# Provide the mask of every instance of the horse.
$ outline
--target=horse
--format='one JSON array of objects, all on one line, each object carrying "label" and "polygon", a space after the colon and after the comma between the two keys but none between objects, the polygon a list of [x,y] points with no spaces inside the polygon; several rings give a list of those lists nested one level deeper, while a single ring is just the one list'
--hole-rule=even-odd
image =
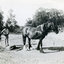
[{"label": "horse", "polygon": [[1,34],[5,36],[5,43],[6,47],[9,46],[9,31],[8,27],[4,27],[2,31],[1,30]]},{"label": "horse", "polygon": [[[55,23],[51,22],[48,22],[44,23],[36,27],[26,26],[24,27],[22,31],[23,42],[24,48],[26,43],[26,38],[28,38],[29,49],[30,51],[31,46],[32,48],[31,43],[31,41],[30,43],[31,39],[39,39],[39,41],[38,45],[36,49],[39,50],[41,51],[39,52],[44,52],[42,46],[42,41],[45,37],[45,35],[46,37],[48,33],[53,31],[54,32],[57,34],[59,33],[58,27]],[[40,49],[40,47],[41,47],[41,48]]]}]

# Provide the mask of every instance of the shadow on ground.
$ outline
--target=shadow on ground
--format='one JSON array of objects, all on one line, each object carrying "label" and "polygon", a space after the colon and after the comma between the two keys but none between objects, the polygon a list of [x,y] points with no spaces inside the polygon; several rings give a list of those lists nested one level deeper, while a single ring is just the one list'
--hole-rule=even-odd
[{"label": "shadow on ground", "polygon": [[[50,50],[55,52],[58,51],[64,51],[64,47],[43,47],[44,50]],[[23,45],[14,45],[10,47],[10,50],[18,50],[19,51],[23,49]],[[28,46],[27,44],[26,47]]]},{"label": "shadow on ground", "polygon": [[14,45],[10,47],[10,50],[15,50],[19,51],[23,49],[23,45]]},{"label": "shadow on ground", "polygon": [[55,53],[60,51],[64,51],[64,47],[43,47],[45,55],[47,53]]},{"label": "shadow on ground", "polygon": [[43,49],[53,50],[64,51],[64,47],[43,47]]}]

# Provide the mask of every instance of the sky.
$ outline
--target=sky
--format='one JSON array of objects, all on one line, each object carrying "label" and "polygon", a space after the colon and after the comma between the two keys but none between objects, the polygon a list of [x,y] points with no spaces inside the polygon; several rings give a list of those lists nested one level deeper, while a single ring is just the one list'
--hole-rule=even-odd
[{"label": "sky", "polygon": [[18,25],[23,26],[24,26],[27,21],[25,21],[29,18],[31,18],[32,19],[37,9],[39,9],[41,7],[51,9],[49,8],[54,8],[59,9],[64,11],[64,0],[0,0],[0,10],[1,10],[5,13],[3,14],[4,18],[3,21],[4,19],[5,23],[9,15],[9,11],[11,8],[14,12],[12,13],[15,14],[15,18],[18,23]]}]

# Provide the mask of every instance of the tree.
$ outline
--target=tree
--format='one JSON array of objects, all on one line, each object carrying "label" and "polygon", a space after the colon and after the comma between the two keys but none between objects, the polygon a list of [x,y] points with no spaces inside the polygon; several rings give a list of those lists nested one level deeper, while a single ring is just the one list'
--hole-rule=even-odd
[{"label": "tree", "polygon": [[36,13],[33,18],[33,21],[36,25],[37,26],[44,23],[48,21],[48,16],[46,12],[46,9],[40,8],[36,11]]},{"label": "tree", "polygon": [[61,10],[54,9],[50,9],[38,8],[40,9],[36,10],[36,12],[34,16],[33,15],[33,20],[32,20],[36,25],[37,26],[44,23],[49,21],[52,22],[53,22],[57,25],[64,25],[64,12]]},{"label": "tree", "polygon": [[14,12],[11,8],[9,11],[9,16],[6,23],[8,24],[10,31],[10,32],[14,32],[16,28],[19,28],[17,24],[17,21],[15,19],[15,14],[12,13]]},{"label": "tree", "polygon": [[29,17],[26,23],[26,26],[29,26],[36,27],[35,21],[34,23],[33,20],[30,18]]},{"label": "tree", "polygon": [[25,25],[32,25],[32,21],[31,18],[29,18],[25,21],[27,21]]},{"label": "tree", "polygon": [[1,32],[3,28],[3,11],[0,10],[0,40],[1,38]]},{"label": "tree", "polygon": [[0,10],[0,30],[2,30],[3,26],[3,14]]}]

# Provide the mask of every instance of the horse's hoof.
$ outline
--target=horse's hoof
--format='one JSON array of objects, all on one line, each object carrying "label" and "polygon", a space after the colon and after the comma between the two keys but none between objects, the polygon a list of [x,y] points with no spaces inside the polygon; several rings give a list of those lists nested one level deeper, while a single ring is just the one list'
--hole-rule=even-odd
[{"label": "horse's hoof", "polygon": [[8,48],[7,46],[5,50],[10,50],[10,49],[9,45]]},{"label": "horse's hoof", "polygon": [[44,51],[40,51],[40,53],[44,53]]},{"label": "horse's hoof", "polygon": [[25,50],[30,51],[31,49],[27,47],[27,49]]},{"label": "horse's hoof", "polygon": [[24,45],[22,50],[26,50],[26,47]]},{"label": "horse's hoof", "polygon": [[41,49],[37,47],[36,50],[40,50]]},{"label": "horse's hoof", "polygon": [[10,45],[8,44],[7,44],[6,47]]},{"label": "horse's hoof", "polygon": [[32,47],[29,49],[34,50],[36,49]]},{"label": "horse's hoof", "polygon": [[6,45],[9,46],[9,45],[10,44]]},{"label": "horse's hoof", "polygon": [[7,48],[9,45],[6,45]]},{"label": "horse's hoof", "polygon": [[41,49],[40,52],[43,53],[45,52]]}]

